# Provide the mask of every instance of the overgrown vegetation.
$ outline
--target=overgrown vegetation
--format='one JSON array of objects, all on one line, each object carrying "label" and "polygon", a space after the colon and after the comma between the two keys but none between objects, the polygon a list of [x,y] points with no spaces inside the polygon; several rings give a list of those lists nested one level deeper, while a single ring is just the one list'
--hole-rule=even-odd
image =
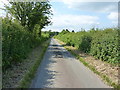
[{"label": "overgrown vegetation", "polygon": [[56,36],[54,36],[58,39],[64,42],[68,45],[70,45],[76,47],[80,50],[84,52],[94,56],[95,58],[100,59],[104,61],[106,61],[110,63],[117,64],[119,64],[120,62],[120,56],[119,47],[120,49],[119,44],[119,34],[118,32],[119,30],[115,28],[111,29],[113,28],[109,28],[102,30],[98,30],[92,29],[88,31],[84,31],[76,32],[77,33],[73,32],[69,32],[68,30],[63,30],[60,34]]},{"label": "overgrown vegetation", "polygon": [[21,60],[27,57],[28,52],[30,52],[30,51],[41,43],[49,38],[49,34],[47,32],[46,34],[44,33],[43,32],[41,37],[38,37],[32,33],[25,30],[23,26],[22,26],[18,23],[14,21],[9,20],[8,18],[4,18],[3,20],[2,18],[2,30],[3,28],[2,33],[2,53],[3,59],[2,63],[3,69],[4,70],[9,67],[10,67],[12,63],[15,63],[23,61]]},{"label": "overgrown vegetation", "polygon": [[18,88],[29,88],[33,78],[34,77],[38,67],[39,67],[40,64],[46,50],[49,44],[50,40],[47,41],[43,43],[42,43],[41,47],[42,45],[42,51],[39,57],[36,61],[34,65],[33,63],[33,67],[32,65],[28,72],[24,75],[24,77],[19,83]]},{"label": "overgrown vegetation", "polygon": [[3,10],[7,11],[6,17],[2,18],[0,18],[2,22],[2,58],[3,56],[2,63],[3,71],[10,67],[13,64],[20,62],[25,59],[30,51],[34,48],[40,44],[44,41],[48,40],[49,37],[50,39],[50,32],[43,32],[41,31],[44,27],[49,25],[51,23],[50,19],[52,14],[51,11],[51,6],[48,1],[44,2],[11,2],[10,1],[8,5],[5,5],[5,9]]}]

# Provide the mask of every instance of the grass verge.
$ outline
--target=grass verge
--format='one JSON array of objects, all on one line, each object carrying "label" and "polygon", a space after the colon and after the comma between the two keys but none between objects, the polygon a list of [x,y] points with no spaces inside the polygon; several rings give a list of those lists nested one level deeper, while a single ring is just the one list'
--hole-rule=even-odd
[{"label": "grass verge", "polygon": [[41,47],[42,45],[42,50],[40,56],[36,61],[35,63],[24,76],[20,82],[17,88],[29,88],[30,85],[32,80],[33,79],[38,68],[41,62],[46,51],[50,41],[49,39],[48,41],[42,44]]},{"label": "grass verge", "polygon": [[[65,46],[64,46],[68,51],[78,59],[87,67],[91,70],[98,75],[110,86],[111,86],[116,90],[120,90],[120,85],[113,82],[112,83],[112,79],[111,81],[110,78],[108,76],[101,73],[96,70],[94,66],[90,65],[88,64],[90,63],[88,63],[81,57],[77,54],[75,53],[69,48]],[[61,44],[62,44],[62,43],[61,42]],[[65,45],[66,45],[66,44],[65,43]]]}]

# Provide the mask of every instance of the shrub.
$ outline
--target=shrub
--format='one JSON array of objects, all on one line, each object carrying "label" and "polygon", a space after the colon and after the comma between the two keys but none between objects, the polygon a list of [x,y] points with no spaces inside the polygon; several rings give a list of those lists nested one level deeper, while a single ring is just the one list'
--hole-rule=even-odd
[{"label": "shrub", "polygon": [[120,57],[120,46],[119,39],[120,39],[119,35],[120,31],[117,29],[115,28],[111,29],[113,28],[109,28],[102,30],[96,29],[98,30],[92,29],[88,31],[82,31],[75,33],[71,32],[63,34],[61,33],[56,36],[56,38],[61,40],[66,43],[70,45],[72,45],[84,52],[87,53],[88,53],[94,56],[95,58],[112,63],[120,63],[119,59]]},{"label": "shrub", "polygon": [[79,49],[82,51],[87,53],[90,52],[91,46],[92,37],[88,35],[83,35],[81,38],[81,43],[79,45]]},{"label": "shrub", "polygon": [[16,21],[9,20],[8,18],[4,18],[3,20],[2,18],[2,56],[3,58],[2,62],[3,70],[4,70],[9,67],[14,63],[22,62],[23,59],[27,57],[28,53],[35,47],[40,44],[40,43],[46,39],[46,37],[44,36],[37,38],[39,37],[34,37],[35,33],[34,34],[30,32],[29,32]]}]

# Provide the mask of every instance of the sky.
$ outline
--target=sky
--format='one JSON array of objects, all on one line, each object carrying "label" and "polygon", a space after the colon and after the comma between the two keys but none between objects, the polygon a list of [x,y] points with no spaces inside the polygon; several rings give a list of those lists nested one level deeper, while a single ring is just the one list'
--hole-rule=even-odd
[{"label": "sky", "polygon": [[105,2],[105,0],[102,3],[102,0],[99,2],[95,1],[88,2],[88,0],[85,1],[81,0],[55,0],[53,1],[51,0],[50,4],[52,5],[53,16],[52,17],[52,22],[53,22],[52,26],[49,26],[44,29],[45,30],[60,31],[64,29],[67,29],[71,31],[73,30],[75,31],[79,31],[82,29],[80,28],[88,30],[94,27],[97,28],[106,28],[117,27],[118,23],[118,2],[114,2],[109,0],[109,1]]},{"label": "sky", "polygon": [[[59,31],[59,32],[63,30],[63,29],[67,29],[71,31],[73,30],[76,31],[76,32],[82,30],[80,29],[84,29],[88,30],[92,28],[106,28],[117,27],[118,23],[118,0],[86,0],[51,0],[50,3],[52,6],[51,10],[52,8],[53,13],[51,21],[52,21],[52,25],[48,26],[45,27],[47,28],[41,29],[47,31],[45,30]],[[4,12],[3,11],[0,15],[0,16],[4,16]],[[0,8],[3,7],[0,1]],[[6,0],[2,0],[6,3],[7,3]]]}]

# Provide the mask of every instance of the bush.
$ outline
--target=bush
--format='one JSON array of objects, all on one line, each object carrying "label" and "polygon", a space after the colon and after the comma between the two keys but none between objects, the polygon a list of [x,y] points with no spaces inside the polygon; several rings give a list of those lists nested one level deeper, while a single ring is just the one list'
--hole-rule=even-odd
[{"label": "bush", "polygon": [[106,30],[96,32],[96,34],[94,34],[91,46],[91,52],[90,50],[91,55],[92,55],[99,59],[110,62],[111,63],[118,63],[118,53],[119,55],[118,50],[118,44],[117,46],[118,42],[118,32],[116,28],[116,30],[108,29],[104,29]]},{"label": "bush", "polygon": [[92,37],[88,35],[83,35],[81,38],[81,43],[79,45],[79,49],[84,52],[89,53],[91,48],[91,45]]},{"label": "bush", "polygon": [[35,37],[34,38],[34,34],[30,32],[29,32],[16,21],[9,20],[8,18],[4,18],[3,20],[2,18],[2,55],[3,59],[2,62],[3,70],[4,70],[9,67],[14,63],[22,62],[23,59],[26,58],[29,52],[43,41],[47,38],[43,36],[41,38]]},{"label": "bush", "polygon": [[63,34],[61,33],[56,36],[56,38],[68,44],[69,45],[75,46],[77,48],[86,53],[88,53],[94,56],[95,58],[112,63],[120,63],[119,59],[120,57],[120,51],[119,53],[120,47],[118,38],[119,40],[119,33],[118,35],[119,30],[118,29],[114,29],[108,28],[109,29],[99,30],[100,29],[95,30],[93,29],[89,31],[82,31],[75,33],[71,32]]}]

